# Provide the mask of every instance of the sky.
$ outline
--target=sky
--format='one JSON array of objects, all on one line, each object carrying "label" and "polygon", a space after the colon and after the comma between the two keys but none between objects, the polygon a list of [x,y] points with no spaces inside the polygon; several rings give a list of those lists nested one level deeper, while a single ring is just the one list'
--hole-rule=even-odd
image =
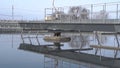
[{"label": "sky", "polygon": [[[9,19],[12,13],[12,5],[14,5],[14,15],[16,18],[27,19],[37,19],[35,20],[39,19],[37,20],[42,19],[44,19],[44,9],[47,8],[52,8],[52,0],[0,0],[0,17],[4,19],[4,18],[8,18]],[[55,0],[55,6],[57,7],[72,6],[77,6],[87,4],[94,4],[101,3],[116,2],[120,2],[120,0],[98,0],[100,1],[96,0]]]}]

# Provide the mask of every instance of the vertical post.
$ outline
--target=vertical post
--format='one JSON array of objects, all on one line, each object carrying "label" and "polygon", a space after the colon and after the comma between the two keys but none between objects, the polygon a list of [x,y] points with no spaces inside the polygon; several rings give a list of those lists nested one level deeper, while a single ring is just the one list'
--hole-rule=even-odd
[{"label": "vertical post", "polygon": [[30,42],[31,45],[32,43],[32,42],[30,38],[30,35],[31,31],[29,31],[28,38]]},{"label": "vertical post", "polygon": [[[67,7],[62,8],[64,7],[61,7],[61,11],[64,12],[64,9]],[[62,13],[61,18],[61,24],[64,19],[62,19],[63,15]],[[64,16],[64,18],[65,18],[65,17]]]},{"label": "vertical post", "polygon": [[46,65],[45,59],[45,55],[44,57],[44,68],[46,68],[45,64]]},{"label": "vertical post", "polygon": [[103,14],[104,18],[103,16],[104,20],[103,18],[104,21],[102,22],[106,23],[106,2],[103,7],[103,12],[104,16]]},{"label": "vertical post", "polygon": [[[95,34],[96,39],[97,37],[97,42],[98,40],[97,36],[98,37],[97,32],[96,31]],[[98,49],[98,47],[95,52],[95,55],[97,55]],[[99,45],[99,42],[98,43]]]},{"label": "vertical post", "polygon": [[[72,16],[73,18],[73,13],[70,13],[69,18],[69,23],[71,23],[72,18],[73,20]],[[69,7],[70,10],[72,7]]]},{"label": "vertical post", "polygon": [[58,68],[58,63],[59,65],[58,59],[54,59],[54,68]]},{"label": "vertical post", "polygon": [[[58,50],[61,50],[61,43],[59,42],[54,42],[55,48],[56,46]],[[60,37],[61,36],[61,32],[56,32],[55,31],[54,36]]]},{"label": "vertical post", "polygon": [[45,8],[44,13],[45,14],[44,17],[46,21],[46,12],[47,8]]},{"label": "vertical post", "polygon": [[104,6],[106,5],[103,4],[102,8],[103,7],[101,19],[102,19],[102,23],[104,23],[105,14],[104,13],[105,11]]},{"label": "vertical post", "polygon": [[39,33],[38,31],[36,37],[38,44],[39,46],[40,44],[38,37],[38,33]]},{"label": "vertical post", "polygon": [[[62,14],[60,13],[60,22],[61,24],[63,19],[62,18]],[[60,7],[60,12],[63,12],[62,11],[62,7]]]},{"label": "vertical post", "polygon": [[[119,40],[117,34],[115,36],[118,47],[117,45],[118,49],[120,46]],[[115,59],[117,57],[118,51],[117,49],[114,56]]]},{"label": "vertical post", "polygon": [[13,49],[14,38],[13,37],[13,33],[12,35],[12,47]]},{"label": "vertical post", "polygon": [[[14,5],[12,5],[12,21],[14,21]],[[13,33],[12,35],[12,49],[13,47]]]},{"label": "vertical post", "polygon": [[59,68],[63,68],[63,60],[61,60],[61,67]]},{"label": "vertical post", "polygon": [[21,38],[24,44],[23,32],[22,30],[21,34]]},{"label": "vertical post", "polygon": [[[83,46],[84,41],[85,43],[83,36],[81,32],[79,30],[81,39],[81,43],[80,50]],[[79,50],[79,52],[80,52],[80,51]]]},{"label": "vertical post", "polygon": [[[116,43],[115,42],[116,38],[114,38],[114,48],[115,46]],[[114,55],[116,51],[117,50],[114,50]]]},{"label": "vertical post", "polygon": [[92,20],[93,12],[93,4],[91,4],[91,20],[90,18],[91,22],[92,24]]},{"label": "vertical post", "polygon": [[50,13],[52,17],[52,20],[55,20],[55,16],[53,16],[53,15],[55,11],[55,9],[53,8],[49,10],[52,10],[52,13]]},{"label": "vertical post", "polygon": [[14,20],[14,5],[12,5],[12,20]]},{"label": "vertical post", "polygon": [[119,5],[117,4],[116,12],[116,16],[117,22],[118,24],[118,20],[119,16],[118,18],[119,14],[118,16],[119,10]]},{"label": "vertical post", "polygon": [[[97,42],[98,40],[98,45],[102,46],[101,43],[99,39],[98,32],[94,33],[96,34]],[[100,62],[101,60],[101,47],[100,49]],[[95,54],[96,55],[98,51],[98,49],[97,47]]]}]

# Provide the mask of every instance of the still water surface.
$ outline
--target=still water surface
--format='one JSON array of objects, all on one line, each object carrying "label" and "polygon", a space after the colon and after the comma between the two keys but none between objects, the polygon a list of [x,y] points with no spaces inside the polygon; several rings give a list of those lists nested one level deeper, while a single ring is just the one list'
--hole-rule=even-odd
[{"label": "still water surface", "polygon": [[[46,67],[51,68],[106,68],[108,67],[104,67],[95,65],[82,62],[80,63],[82,64],[77,64],[69,62],[63,61],[56,59],[54,59],[54,62],[51,58],[45,57],[45,55],[44,54],[40,54],[32,52],[21,50],[18,49],[20,44],[21,42],[22,44],[21,36],[19,35],[15,35],[1,34],[0,37],[0,68],[48,68]],[[97,43],[95,37],[94,39],[94,35],[83,35],[84,41],[86,42],[82,43],[79,41],[81,41],[80,36],[76,36],[76,35],[71,37],[72,39],[70,43],[66,43],[63,45],[66,45],[61,48],[64,49],[78,48],[81,46],[79,45],[84,45],[84,47],[89,47],[87,46],[91,44],[95,44]],[[116,46],[117,43],[115,41],[115,37],[113,36],[108,35],[108,36],[106,35],[104,36],[100,36],[101,40],[101,43],[105,45],[109,45]],[[113,57],[114,52],[112,51],[106,50],[102,50],[102,55],[110,57]],[[38,36],[41,37],[39,40],[41,44],[47,44],[45,43],[49,44],[43,40],[42,39],[43,36],[42,35]],[[94,54],[94,50],[90,51],[86,51],[85,53],[89,53]],[[35,39],[32,39],[32,43],[34,44],[38,44],[37,43]],[[46,60],[44,59],[51,60],[52,60],[52,61],[47,63],[45,62]],[[29,43],[29,40],[25,39],[26,43]],[[55,64],[56,60],[57,62],[57,64]],[[119,56],[120,55],[116,56],[119,57]],[[34,36],[33,34],[32,36]],[[58,66],[55,66],[56,65]]]}]

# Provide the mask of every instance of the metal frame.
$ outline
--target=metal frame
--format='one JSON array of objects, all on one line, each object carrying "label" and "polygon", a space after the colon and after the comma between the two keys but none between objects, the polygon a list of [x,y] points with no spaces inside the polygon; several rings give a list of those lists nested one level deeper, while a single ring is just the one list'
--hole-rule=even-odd
[{"label": "metal frame", "polygon": [[[98,8],[102,6],[102,9],[101,10],[102,10],[109,13],[108,14],[112,14],[112,13],[115,13],[113,15],[115,15],[113,17],[116,16],[116,18],[115,19],[113,19],[115,23],[119,23],[119,13],[120,13],[120,7],[119,6],[120,6],[120,2],[116,2],[115,3],[113,2],[113,3],[100,3],[100,4],[82,5],[77,7],[81,7],[82,6],[84,8],[84,6],[86,7],[87,6],[87,8],[86,8],[87,9],[87,8],[91,8],[89,9],[89,19],[86,19],[85,20],[80,18],[80,19],[78,18],[79,20],[77,20],[78,21],[78,23],[83,23],[84,21],[89,21],[90,20],[90,23],[95,23],[93,22],[95,19],[93,18],[95,13],[96,14],[96,13],[100,13],[95,10],[94,10],[97,6]],[[51,14],[53,14],[54,12],[57,12],[52,10],[56,10],[57,9],[58,11],[63,11],[64,12],[64,10],[66,10],[66,7],[58,7],[58,8],[47,8],[45,9],[45,19],[47,17],[48,14],[47,14],[48,11],[52,11]],[[61,23],[64,22],[64,21],[68,23],[71,23],[73,22],[76,21],[76,20],[71,19],[71,15],[68,18],[70,17],[70,19],[67,20],[62,20],[61,18],[60,20],[56,20],[56,23]],[[109,21],[107,22],[107,18],[104,18],[105,17],[105,14],[103,15],[104,17],[101,17],[101,19],[98,19],[102,21],[101,23],[111,23]],[[111,5],[114,6],[117,9],[112,11],[111,10],[107,10],[109,6],[111,6]],[[70,9],[71,7],[67,7],[68,8]],[[63,10],[60,10],[63,9]],[[109,17],[108,20],[109,20]],[[75,7],[73,6],[73,7]],[[51,21],[53,21],[51,20]],[[89,23],[87,22],[87,23]],[[59,9],[60,8],[60,9]],[[112,19],[111,20],[112,20]],[[55,20],[54,20],[55,21]],[[97,23],[97,22],[96,23]]]},{"label": "metal frame", "polygon": [[24,45],[25,41],[24,39],[28,39],[31,45],[33,44],[31,38],[35,38],[39,46],[40,46],[40,43],[39,38],[41,38],[37,36],[39,36],[39,31],[36,32],[36,36],[35,37],[31,37],[31,35],[30,37],[31,31],[28,32],[28,37],[25,37],[23,36],[24,32],[22,30],[21,35],[22,42]]},{"label": "metal frame", "polygon": [[[117,43],[117,47],[120,48],[120,44],[117,34],[115,34],[116,41]],[[117,57],[118,51],[117,49],[114,56],[115,59]]]},{"label": "metal frame", "polygon": [[[102,45],[100,39],[98,35],[98,32],[96,30],[95,35],[99,46],[102,47]],[[117,48],[120,48],[120,44],[119,39],[117,33],[114,35],[116,40],[117,46]],[[98,52],[99,49],[100,51],[100,61],[101,59],[101,53],[102,55],[101,50],[103,48],[98,48],[100,47],[96,48],[95,53],[96,56]],[[113,51],[115,51],[114,54],[115,52],[114,57],[116,60],[119,50],[117,49]],[[107,48],[107,47],[106,46],[106,48]]]}]

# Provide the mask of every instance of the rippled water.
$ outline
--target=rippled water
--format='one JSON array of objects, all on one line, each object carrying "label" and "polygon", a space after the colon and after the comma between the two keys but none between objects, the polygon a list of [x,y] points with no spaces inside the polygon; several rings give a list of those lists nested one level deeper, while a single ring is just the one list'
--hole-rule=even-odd
[{"label": "rippled water", "polygon": [[[21,50],[18,49],[20,44],[21,42],[22,44],[21,36],[19,35],[15,35],[1,34],[0,37],[0,68],[48,68],[46,67],[51,68],[104,68],[106,67],[96,66],[98,65],[82,62],[80,63],[82,64],[76,64],[70,61],[66,61],[62,60],[62,61],[58,59],[52,59],[43,54],[40,54],[32,52]],[[83,34],[83,37],[81,38],[84,38],[84,43],[79,42],[82,41],[80,36],[78,35],[70,35],[72,39],[70,43],[65,43],[63,47],[61,48],[63,49],[80,48],[80,45],[85,45],[82,47],[89,47],[90,44],[97,44],[97,40],[94,37],[94,35],[88,34]],[[102,41],[102,45],[117,46],[117,45],[114,35],[106,35],[102,36],[98,36],[100,37]],[[110,57],[113,57],[114,55],[114,51],[106,50],[102,50],[102,55]],[[38,36],[42,38],[39,38],[40,43],[43,44],[50,44],[41,39],[44,37],[41,35]],[[91,51],[87,51],[84,53],[89,53],[93,54],[96,52],[93,50]],[[32,39],[32,43],[34,44],[38,44],[37,43],[36,39]],[[27,39],[24,40],[26,41],[24,42],[29,43],[29,40]],[[50,62],[44,62],[47,61],[50,60]],[[101,52],[98,52],[98,56],[100,53]],[[116,56],[119,57],[119,56],[120,55]],[[33,36],[35,35],[30,35]]]}]

